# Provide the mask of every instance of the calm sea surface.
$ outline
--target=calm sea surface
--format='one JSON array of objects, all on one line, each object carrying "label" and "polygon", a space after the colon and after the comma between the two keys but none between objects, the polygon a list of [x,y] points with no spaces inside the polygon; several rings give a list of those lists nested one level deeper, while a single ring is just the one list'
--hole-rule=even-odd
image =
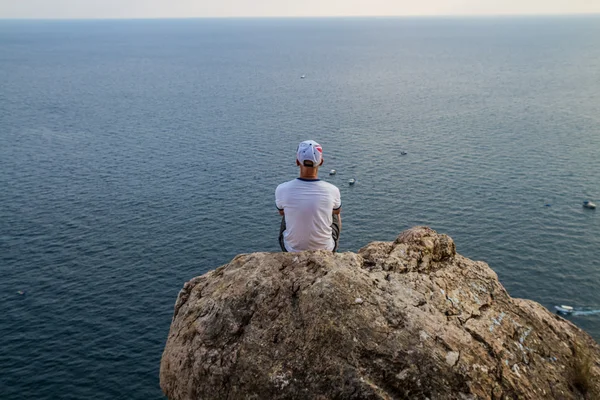
[{"label": "calm sea surface", "polygon": [[[298,174],[293,159],[298,141],[311,138],[322,143],[325,153],[324,173],[334,167],[339,175],[322,177],[340,187],[344,206],[341,251],[355,251],[373,240],[390,240],[410,226],[425,224],[454,238],[461,255],[488,262],[512,296],[533,299],[550,308],[559,303],[600,310],[600,212],[582,209],[582,200],[600,201],[600,17],[546,18],[416,19],[318,19],[55,22],[0,21],[0,397],[10,399],[159,399],[158,370],[176,296],[185,281],[225,263],[241,252],[277,251],[278,215],[274,203],[274,187]],[[572,316],[572,321],[600,340],[600,314]],[[349,178],[358,179],[354,187],[346,185]]]}]

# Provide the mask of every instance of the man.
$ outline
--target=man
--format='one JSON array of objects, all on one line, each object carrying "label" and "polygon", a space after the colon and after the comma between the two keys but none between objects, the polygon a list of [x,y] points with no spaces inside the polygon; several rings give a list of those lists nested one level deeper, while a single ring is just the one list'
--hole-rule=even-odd
[{"label": "man", "polygon": [[300,168],[300,177],[281,184],[277,187],[275,194],[277,207],[282,218],[279,240],[282,251],[287,252],[295,252],[307,250],[318,250],[322,249],[336,252],[338,247],[339,236],[341,229],[341,203],[340,192],[337,187],[318,178],[319,167],[323,164],[322,148],[316,141],[308,140],[300,143],[297,150],[296,163]]}]

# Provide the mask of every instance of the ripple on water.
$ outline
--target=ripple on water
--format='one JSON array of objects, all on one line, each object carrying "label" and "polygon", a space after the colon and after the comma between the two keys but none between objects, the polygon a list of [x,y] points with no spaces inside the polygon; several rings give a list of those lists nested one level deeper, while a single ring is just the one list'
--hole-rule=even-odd
[{"label": "ripple on water", "polygon": [[[529,29],[529,19],[509,20],[489,26],[468,21],[364,20],[288,21],[204,21],[104,22],[83,24],[31,22],[0,23],[0,67],[5,73],[0,119],[0,222],[0,302],[4,308],[0,330],[4,396],[8,398],[161,399],[157,372],[177,293],[185,281],[229,261],[238,253],[279,250],[276,238],[280,219],[273,200],[276,185],[297,175],[293,157],[298,142],[312,137],[324,145],[326,170],[334,168],[339,174],[324,179],[341,187],[344,225],[340,251],[354,251],[374,240],[393,240],[401,231],[415,225],[427,225],[454,238],[459,253],[490,264],[512,296],[535,299],[548,308],[558,303],[600,308],[597,290],[600,284],[600,213],[582,209],[581,200],[600,199],[600,175],[598,105],[600,46],[597,19],[536,21],[536,33],[523,42],[522,29]],[[590,315],[570,319],[599,339],[600,319]],[[569,46],[561,48],[555,37],[562,37]]]}]

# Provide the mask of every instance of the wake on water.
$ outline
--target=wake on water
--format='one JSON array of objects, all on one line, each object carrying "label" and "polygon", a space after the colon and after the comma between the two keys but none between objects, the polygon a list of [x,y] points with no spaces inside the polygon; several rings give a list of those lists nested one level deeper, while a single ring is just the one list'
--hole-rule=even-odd
[{"label": "wake on water", "polygon": [[587,310],[579,308],[579,309],[563,306],[555,306],[556,311],[557,313],[562,315],[579,316],[587,315],[600,314],[600,309],[592,310]]},{"label": "wake on water", "polygon": [[600,310],[578,310],[580,311],[574,310],[572,314],[570,315],[576,315],[574,316],[581,315],[585,315],[600,314]]}]

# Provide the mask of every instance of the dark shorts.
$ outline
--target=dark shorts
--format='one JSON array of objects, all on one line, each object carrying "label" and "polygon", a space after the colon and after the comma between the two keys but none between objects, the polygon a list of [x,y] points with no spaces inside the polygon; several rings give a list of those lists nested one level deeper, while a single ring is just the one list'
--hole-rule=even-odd
[{"label": "dark shorts", "polygon": [[[339,219],[339,214],[332,214],[333,220],[331,227],[332,227],[332,236],[334,240],[335,245],[334,246],[333,252],[337,252],[338,247],[339,243],[340,228]],[[285,249],[284,242],[283,233],[286,229],[285,216],[282,217],[279,235],[279,243],[282,251],[287,252],[286,247]]]}]

